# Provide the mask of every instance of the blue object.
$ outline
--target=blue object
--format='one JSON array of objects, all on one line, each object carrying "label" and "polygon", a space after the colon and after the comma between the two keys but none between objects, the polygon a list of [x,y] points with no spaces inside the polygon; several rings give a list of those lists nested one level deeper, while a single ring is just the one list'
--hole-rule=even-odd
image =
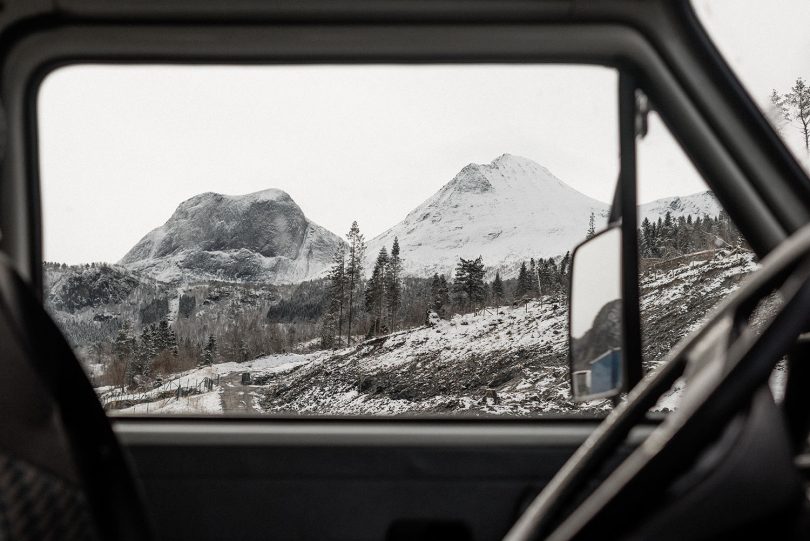
[{"label": "blue object", "polygon": [[621,376],[622,358],[620,349],[614,348],[601,355],[591,363],[591,370],[590,393],[595,395],[610,392],[620,387],[621,383]]}]

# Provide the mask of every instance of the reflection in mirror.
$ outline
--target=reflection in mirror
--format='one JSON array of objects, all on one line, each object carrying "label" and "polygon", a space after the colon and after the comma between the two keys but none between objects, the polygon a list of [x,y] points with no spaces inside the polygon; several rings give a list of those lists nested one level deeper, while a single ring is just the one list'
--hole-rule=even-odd
[{"label": "reflection in mirror", "polygon": [[588,400],[616,395],[621,391],[623,369],[622,362],[623,322],[621,292],[621,227],[614,226],[593,237],[578,247],[574,254],[572,266],[570,308],[570,358],[572,394],[576,400]]}]

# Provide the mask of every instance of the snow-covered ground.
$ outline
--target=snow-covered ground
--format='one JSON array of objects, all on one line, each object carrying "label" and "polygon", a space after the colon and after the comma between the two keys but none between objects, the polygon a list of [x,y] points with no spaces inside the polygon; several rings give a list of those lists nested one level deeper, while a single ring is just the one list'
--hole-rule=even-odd
[{"label": "snow-covered ground", "polygon": [[[758,267],[753,253],[742,250],[733,252],[720,250],[702,252],[651,265],[641,276],[641,308],[643,324],[643,343],[644,357],[650,370],[656,368],[676,343],[699,326],[711,315],[713,308],[739,287],[743,279]],[[665,411],[676,408],[684,384],[680,381],[660,399],[656,409]]]},{"label": "snow-covered ground", "polygon": [[412,412],[437,412],[527,413],[560,411],[567,398],[566,336],[565,331],[566,312],[561,304],[547,299],[516,307],[509,306],[456,316],[449,320],[434,320],[436,324],[396,333],[367,341],[355,347],[328,354],[319,352],[310,364],[293,371],[275,383],[270,382],[262,405],[267,412],[382,414],[398,414]]},{"label": "snow-covered ground", "polygon": [[222,414],[221,388],[205,393],[177,398],[167,398],[162,400],[142,402],[127,408],[115,410],[115,414],[125,415],[129,414],[142,415],[140,414],[157,415],[164,414],[168,415],[191,414]]},{"label": "snow-covered ground", "polygon": [[[348,414],[398,415],[413,414],[536,415],[540,414],[603,411],[609,407],[607,401],[577,404],[570,400],[567,358],[567,309],[562,301],[545,298],[517,306],[505,306],[453,317],[450,321],[433,318],[431,324],[374,338],[341,350],[266,356],[246,363],[221,363],[172,376],[159,387],[144,393],[114,397],[127,408],[116,413],[183,413]],[[641,276],[641,295],[645,359],[649,368],[654,368],[677,341],[702,322],[718,302],[729,295],[757,265],[752,254],[745,251],[700,253],[648,266]],[[170,394],[179,386],[207,391],[201,384],[207,378],[215,382],[211,391],[179,397]],[[663,411],[676,407],[680,391],[677,385],[656,407]],[[252,385],[242,387],[239,377],[242,372],[251,372]],[[112,391],[108,388],[99,393],[109,401]],[[123,399],[139,401],[138,405],[124,404]]]},{"label": "snow-covered ground", "polygon": [[[311,357],[292,353],[288,354],[266,356],[243,363],[232,362],[216,364],[176,374],[167,379],[159,386],[145,392],[124,392],[120,389],[107,386],[96,389],[102,403],[113,405],[137,402],[133,405],[119,409],[111,409],[117,414],[175,414],[180,413],[195,414],[224,413],[221,399],[228,377],[248,372],[254,377],[272,374],[280,374],[304,363],[311,362]],[[211,380],[213,389],[206,392],[205,380]],[[188,390],[203,391],[199,394],[185,394]],[[177,395],[178,388],[183,391]]]}]

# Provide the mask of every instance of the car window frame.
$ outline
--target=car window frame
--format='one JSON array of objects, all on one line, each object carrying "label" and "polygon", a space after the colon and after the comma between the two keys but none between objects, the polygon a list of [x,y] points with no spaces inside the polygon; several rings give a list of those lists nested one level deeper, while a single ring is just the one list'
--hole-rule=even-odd
[{"label": "car window frame", "polygon": [[[724,196],[733,202],[729,215],[747,216],[746,224],[757,223],[752,245],[762,253],[785,237],[785,230],[754,190],[716,134],[647,39],[632,27],[616,24],[551,24],[429,25],[342,24],[256,25],[57,25],[23,35],[4,59],[2,95],[6,105],[9,137],[3,172],[3,202],[16,202],[11,213],[0,208],[0,225],[14,234],[3,239],[3,246],[40,296],[42,291],[41,246],[36,118],[36,98],[40,84],[51,70],[73,63],[194,63],[199,64],[312,63],[402,63],[406,64],[461,63],[556,63],[600,65],[637,73],[640,86],[670,115],[661,117],[685,149],[695,149],[689,156],[704,177],[715,179],[718,185],[708,182],[725,208]],[[419,421],[449,421],[453,418],[420,416]],[[573,421],[577,415],[561,415],[560,420]],[[543,416],[534,420],[551,421],[554,416]],[[381,44],[378,49],[369,49],[369,44]]]}]

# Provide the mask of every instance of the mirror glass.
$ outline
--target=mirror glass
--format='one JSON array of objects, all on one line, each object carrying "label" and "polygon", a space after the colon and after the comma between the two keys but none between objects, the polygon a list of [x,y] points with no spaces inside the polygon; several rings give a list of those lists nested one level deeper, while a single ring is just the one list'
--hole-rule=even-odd
[{"label": "mirror glass", "polygon": [[615,395],[621,391],[623,374],[622,359],[623,329],[623,317],[621,291],[621,230],[619,226],[614,226],[594,236],[578,247],[574,253],[572,265],[570,307],[570,358],[572,394],[576,400],[591,400]]}]

